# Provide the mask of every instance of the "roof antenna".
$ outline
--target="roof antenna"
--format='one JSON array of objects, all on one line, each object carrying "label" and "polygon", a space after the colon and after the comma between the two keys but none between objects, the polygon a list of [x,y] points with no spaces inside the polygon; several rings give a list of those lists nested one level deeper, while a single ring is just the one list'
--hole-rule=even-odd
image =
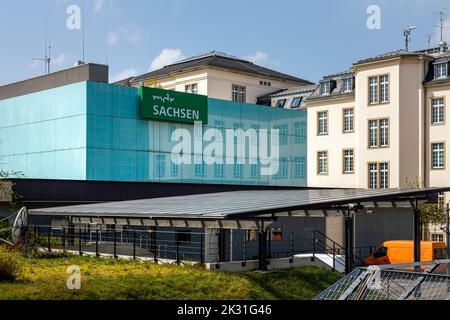
[{"label": "roof antenna", "polygon": [[405,48],[407,52],[409,48],[410,38],[412,31],[416,30],[417,28],[416,26],[412,26],[407,29],[405,29],[403,34],[405,38]]},{"label": "roof antenna", "polygon": [[[51,48],[50,44],[47,48],[47,35],[45,38],[45,48],[44,57],[42,58],[35,58],[31,60],[36,61],[44,61],[45,70],[45,74],[50,74],[51,70]],[[48,48],[48,52],[47,54],[47,50]]]},{"label": "roof antenna", "polygon": [[445,13],[446,9],[444,8],[443,8],[439,11],[440,19],[440,24],[436,26],[436,27],[440,29],[440,41],[439,45],[441,52],[445,52],[447,49],[447,44],[444,40],[444,34],[445,22],[445,18],[446,14]]}]

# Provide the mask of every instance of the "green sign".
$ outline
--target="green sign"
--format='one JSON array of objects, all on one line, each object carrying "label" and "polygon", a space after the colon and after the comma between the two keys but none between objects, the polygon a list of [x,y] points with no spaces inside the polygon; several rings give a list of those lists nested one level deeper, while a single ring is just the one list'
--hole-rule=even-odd
[{"label": "green sign", "polygon": [[208,124],[208,98],[205,96],[195,94],[191,94],[154,88],[142,87],[140,89],[140,113],[143,118],[160,121],[186,123],[202,122],[204,124]]}]

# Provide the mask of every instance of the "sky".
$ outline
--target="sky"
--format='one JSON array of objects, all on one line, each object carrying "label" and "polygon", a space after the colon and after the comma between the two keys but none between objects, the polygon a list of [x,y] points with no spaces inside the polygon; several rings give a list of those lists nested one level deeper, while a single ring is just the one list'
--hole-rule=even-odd
[{"label": "sky", "polygon": [[[221,51],[285,73],[316,82],[326,75],[346,70],[358,60],[404,47],[403,29],[410,26],[418,26],[412,34],[410,50],[428,48],[428,36],[432,46],[437,46],[440,40],[439,30],[436,26],[439,22],[439,11],[446,7],[444,38],[450,43],[450,0],[226,0],[8,0],[0,0],[0,85],[40,75],[45,72],[44,62],[35,59],[42,59],[45,54],[45,43],[51,44],[52,71],[73,67],[77,60],[82,60],[83,30],[85,35],[85,61],[110,65],[110,82],[131,76],[142,74],[187,57],[213,50]],[[372,10],[373,6],[379,7],[379,15]],[[80,8],[80,16],[75,9]]]}]

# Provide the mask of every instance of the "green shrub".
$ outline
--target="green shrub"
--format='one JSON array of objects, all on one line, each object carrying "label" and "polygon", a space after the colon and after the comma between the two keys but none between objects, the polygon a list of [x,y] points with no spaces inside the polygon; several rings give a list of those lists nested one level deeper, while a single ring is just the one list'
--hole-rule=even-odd
[{"label": "green shrub", "polygon": [[20,275],[22,271],[22,265],[20,255],[16,252],[8,250],[4,247],[0,246],[0,281],[13,281],[17,279]]}]

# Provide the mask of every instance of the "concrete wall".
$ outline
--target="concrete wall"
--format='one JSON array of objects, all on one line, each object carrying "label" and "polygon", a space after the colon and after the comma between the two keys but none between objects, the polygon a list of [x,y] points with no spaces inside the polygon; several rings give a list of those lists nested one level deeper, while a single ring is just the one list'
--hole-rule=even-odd
[{"label": "concrete wall", "polygon": [[93,81],[105,83],[108,83],[108,66],[96,64],[86,64],[78,66],[46,75],[34,78],[3,86],[0,87],[0,100],[19,96],[55,88],[79,82],[88,81]]}]

